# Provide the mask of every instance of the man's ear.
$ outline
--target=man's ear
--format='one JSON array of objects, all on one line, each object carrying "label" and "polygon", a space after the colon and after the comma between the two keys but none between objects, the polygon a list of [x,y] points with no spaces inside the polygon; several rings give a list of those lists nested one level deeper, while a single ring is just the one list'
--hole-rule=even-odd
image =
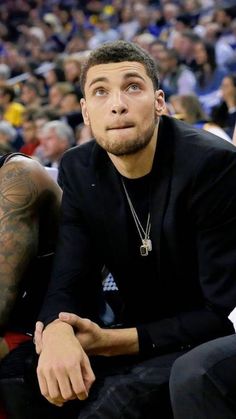
[{"label": "man's ear", "polygon": [[86,100],[83,98],[80,100],[81,110],[84,122],[85,125],[90,126],[90,122],[88,113],[87,108]]},{"label": "man's ear", "polygon": [[160,89],[155,91],[155,106],[156,116],[160,116],[164,113],[165,113],[166,106],[165,101],[164,92]]}]

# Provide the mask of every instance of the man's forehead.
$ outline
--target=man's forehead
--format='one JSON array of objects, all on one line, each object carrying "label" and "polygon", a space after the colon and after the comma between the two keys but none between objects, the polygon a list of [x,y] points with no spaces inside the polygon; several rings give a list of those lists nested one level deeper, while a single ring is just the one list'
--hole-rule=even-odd
[{"label": "man's forehead", "polygon": [[95,65],[89,68],[86,79],[86,85],[89,86],[91,82],[102,77],[105,78],[110,79],[114,77],[117,77],[121,79],[126,77],[128,75],[133,76],[137,75],[145,79],[149,78],[146,72],[146,70],[143,64],[139,62],[133,61],[123,61],[125,62],[111,63],[101,64]]}]

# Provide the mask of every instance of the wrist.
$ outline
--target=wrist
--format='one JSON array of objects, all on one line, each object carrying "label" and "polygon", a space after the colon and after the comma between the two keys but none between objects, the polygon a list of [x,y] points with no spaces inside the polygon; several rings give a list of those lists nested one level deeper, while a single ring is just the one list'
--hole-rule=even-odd
[{"label": "wrist", "polygon": [[74,336],[74,332],[72,326],[66,323],[65,323],[58,319],[47,325],[43,332],[43,340],[44,342],[48,340],[53,339],[58,336],[60,337],[63,333],[63,336],[67,335],[68,336]]},{"label": "wrist", "polygon": [[102,329],[102,335],[97,355],[108,356],[114,356],[123,355],[136,354],[139,352],[138,337],[136,328],[131,328],[129,329]]}]

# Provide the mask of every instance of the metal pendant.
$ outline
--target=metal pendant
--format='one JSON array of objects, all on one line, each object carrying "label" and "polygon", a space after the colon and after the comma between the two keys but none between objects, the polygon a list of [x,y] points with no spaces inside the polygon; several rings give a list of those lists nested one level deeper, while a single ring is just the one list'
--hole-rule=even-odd
[{"label": "metal pendant", "polygon": [[142,244],[140,247],[140,252],[141,256],[147,256],[148,254],[148,248],[146,244]]},{"label": "metal pendant", "polygon": [[140,252],[141,256],[147,256],[148,254],[152,249],[152,243],[150,239],[143,239],[142,241],[142,245],[140,247]]},{"label": "metal pendant", "polygon": [[148,250],[148,251],[152,251],[152,243],[151,239],[147,238],[148,239],[143,239],[142,241],[144,246],[145,245],[146,245]]}]

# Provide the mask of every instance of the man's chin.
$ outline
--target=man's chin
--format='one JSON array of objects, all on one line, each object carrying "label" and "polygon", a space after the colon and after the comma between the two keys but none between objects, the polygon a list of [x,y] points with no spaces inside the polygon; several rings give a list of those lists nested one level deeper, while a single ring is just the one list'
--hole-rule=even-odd
[{"label": "man's chin", "polygon": [[128,145],[128,144],[118,147],[110,147],[107,149],[105,150],[110,154],[112,154],[118,157],[133,155],[135,155],[146,147],[148,143],[135,143]]}]

